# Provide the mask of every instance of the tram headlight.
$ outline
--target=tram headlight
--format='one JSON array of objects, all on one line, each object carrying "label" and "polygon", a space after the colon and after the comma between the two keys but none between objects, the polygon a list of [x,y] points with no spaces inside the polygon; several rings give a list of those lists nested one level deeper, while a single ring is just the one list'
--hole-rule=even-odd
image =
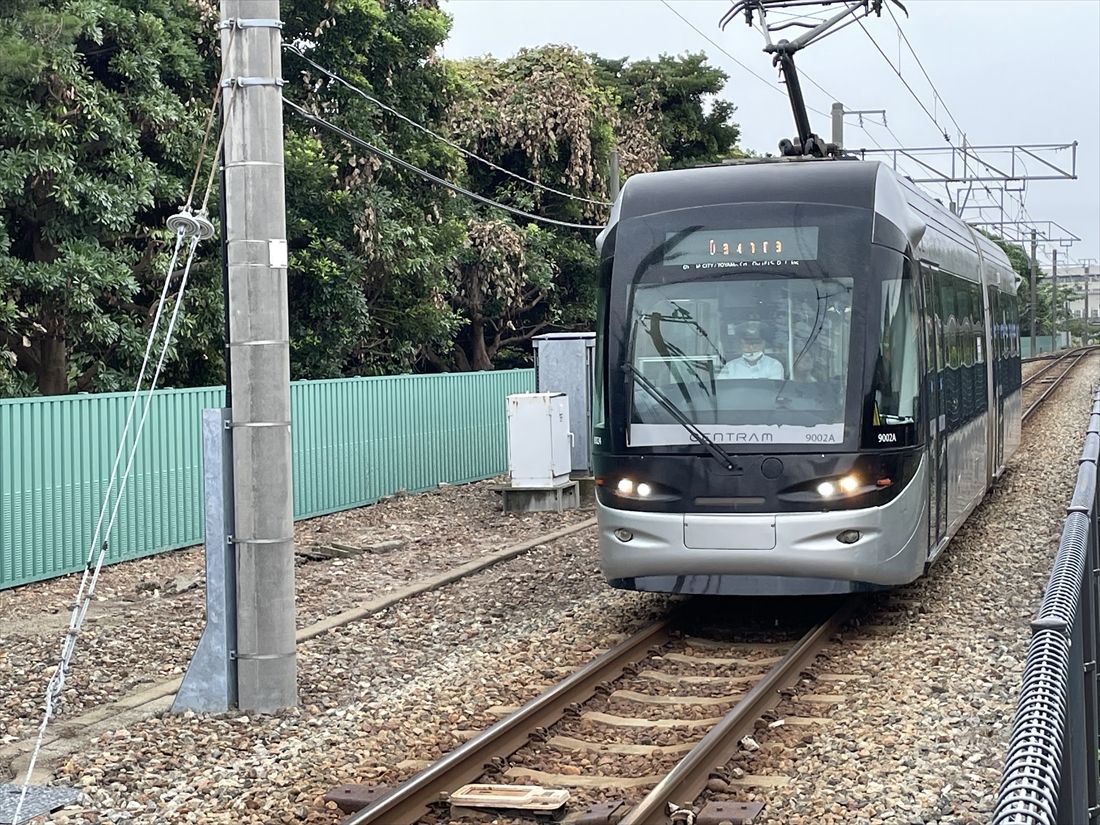
[{"label": "tram headlight", "polygon": [[655,481],[638,481],[629,477],[622,477],[613,482],[612,492],[621,498],[652,503],[674,501],[679,499],[680,495],[678,491]]},{"label": "tram headlight", "polygon": [[851,474],[835,480],[826,480],[819,483],[816,488],[818,494],[823,498],[832,498],[838,494],[847,495],[851,495],[859,492],[861,484],[858,476]]}]

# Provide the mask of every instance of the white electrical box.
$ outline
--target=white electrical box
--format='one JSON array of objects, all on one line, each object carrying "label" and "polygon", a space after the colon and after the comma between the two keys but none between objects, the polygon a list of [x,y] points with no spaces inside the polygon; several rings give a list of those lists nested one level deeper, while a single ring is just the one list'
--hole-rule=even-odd
[{"label": "white electrical box", "polygon": [[571,469],[571,454],[568,397],[562,393],[526,393],[507,396],[509,468],[512,487],[535,488],[552,488],[568,482]]}]

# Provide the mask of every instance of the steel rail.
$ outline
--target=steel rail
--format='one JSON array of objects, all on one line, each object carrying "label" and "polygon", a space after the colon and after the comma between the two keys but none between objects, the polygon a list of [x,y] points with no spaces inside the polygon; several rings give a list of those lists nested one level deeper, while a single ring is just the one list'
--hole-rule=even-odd
[{"label": "steel rail", "polygon": [[697,745],[620,821],[618,825],[667,825],[669,804],[690,805],[703,790],[714,769],[727,763],[737,751],[741,739],[752,731],[756,721],[765,712],[778,704],[781,698],[779,691],[795,682],[800,674],[819,654],[833,634],[837,632],[862,600],[859,595],[844,600],[833,614],[813,627],[774,665]]},{"label": "steel rail", "polygon": [[509,756],[528,742],[532,732],[558,721],[569,706],[592,698],[601,683],[620,677],[628,666],[641,660],[648,648],[670,642],[669,619],[663,619],[648,626],[596,658],[561,682],[551,687],[516,711],[449,753],[367,807],[348,817],[342,825],[366,825],[371,822],[389,825],[412,825],[426,813],[431,803],[439,802],[444,795],[481,776],[494,758]]},{"label": "steel rail", "polygon": [[[1064,362],[1066,358],[1070,357],[1080,350],[1068,350],[1045,359],[1051,361],[1022,382],[1021,388],[1027,388],[1056,366]],[[1045,357],[1043,355],[1032,360],[1038,360]]]},{"label": "steel rail", "polygon": [[[1062,382],[1083,358],[1090,353],[1091,349],[1082,349],[1076,355],[1068,366],[1061,375],[1051,382],[1050,386],[1027,408],[1022,415],[1022,421],[1026,421]],[[1053,362],[1051,366],[1062,363],[1071,357],[1067,355],[1057,361]],[[1050,366],[1041,371],[1045,372]]]}]

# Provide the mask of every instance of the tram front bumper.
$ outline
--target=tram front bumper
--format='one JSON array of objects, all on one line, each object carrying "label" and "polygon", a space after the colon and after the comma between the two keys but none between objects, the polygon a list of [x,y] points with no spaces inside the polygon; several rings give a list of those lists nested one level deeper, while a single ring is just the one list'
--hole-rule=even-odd
[{"label": "tram front bumper", "polygon": [[[885,586],[909,583],[922,573],[927,556],[924,462],[903,492],[882,507],[853,510],[765,514],[700,514],[662,513],[620,510],[597,504],[601,566],[607,580],[640,589],[667,589],[630,584],[631,580],[654,577],[782,577],[831,580]],[[848,531],[858,532],[859,538],[848,544],[837,538]]]}]

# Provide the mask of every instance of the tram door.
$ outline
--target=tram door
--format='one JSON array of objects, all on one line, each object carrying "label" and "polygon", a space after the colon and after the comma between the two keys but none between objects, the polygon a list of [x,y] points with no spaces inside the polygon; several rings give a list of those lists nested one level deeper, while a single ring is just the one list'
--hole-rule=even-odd
[{"label": "tram door", "polygon": [[926,263],[921,268],[924,302],[928,409],[929,507],[929,553],[933,551],[947,531],[947,454],[946,409],[943,394],[943,378],[946,361],[944,326],[945,313],[943,307],[944,276]]}]

